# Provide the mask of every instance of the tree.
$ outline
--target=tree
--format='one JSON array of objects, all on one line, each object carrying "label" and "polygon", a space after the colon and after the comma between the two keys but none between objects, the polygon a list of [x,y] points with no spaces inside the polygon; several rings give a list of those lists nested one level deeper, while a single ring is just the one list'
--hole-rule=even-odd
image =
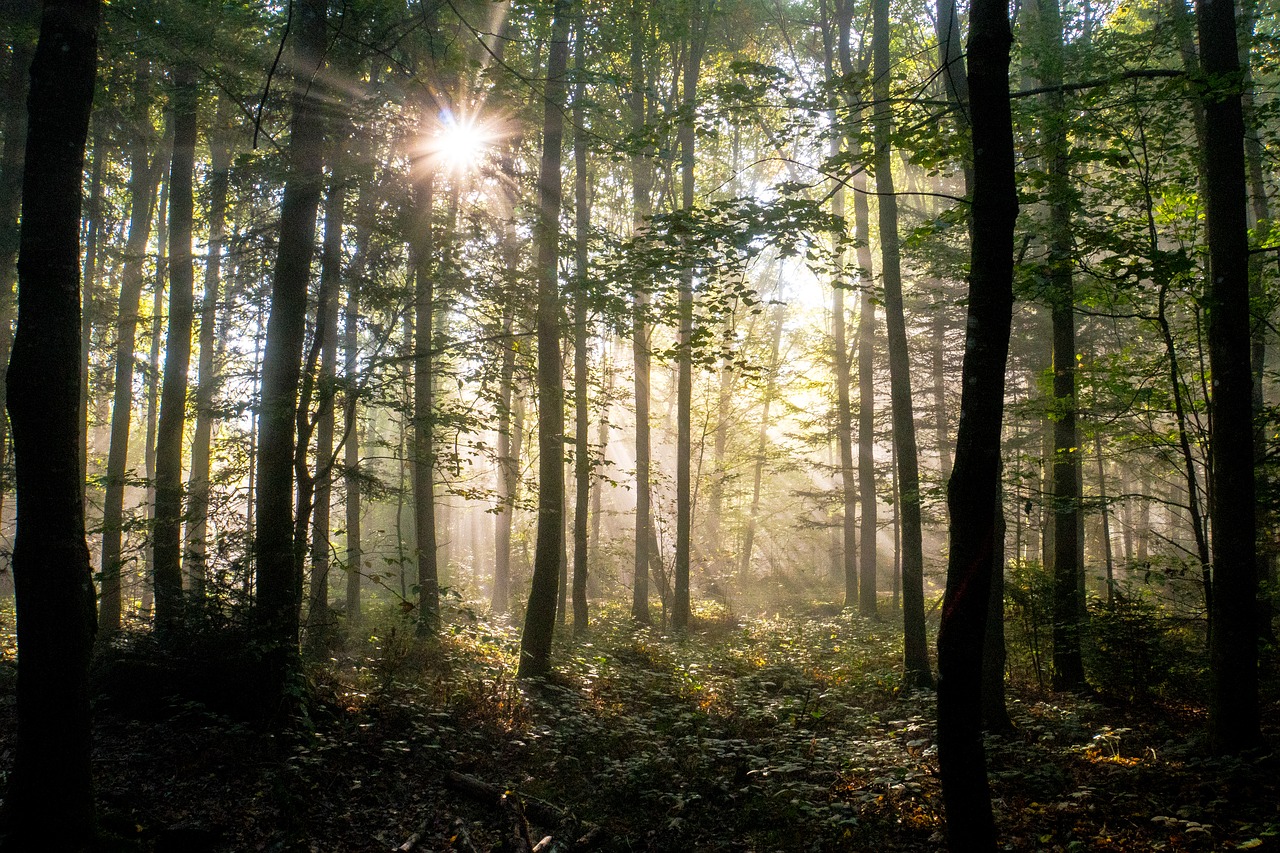
[{"label": "tree", "polygon": [[230,151],[224,126],[226,99],[219,99],[216,124],[209,136],[210,151],[208,233],[204,286],[200,309],[198,374],[188,490],[188,515],[186,537],[186,564],[192,598],[199,606],[205,594],[211,449],[215,394],[218,386],[215,370],[215,341],[222,276],[222,268],[230,171]]},{"label": "tree", "polygon": [[172,102],[174,137],[169,184],[170,288],[164,374],[156,442],[155,528],[153,534],[156,611],[156,627],[162,636],[172,636],[181,619],[183,598],[181,565],[182,455],[194,306],[194,272],[191,248],[194,205],[193,180],[197,124],[196,68],[184,62],[175,70]]},{"label": "tree", "polygon": [[[691,430],[693,347],[693,289],[695,270],[687,267],[682,273],[678,290],[677,381],[676,542],[673,604],[671,624],[675,631],[687,629],[690,616],[690,568],[692,539]],[[708,11],[701,0],[691,0],[688,36],[682,75],[680,120],[677,133],[680,150],[681,209],[686,216],[692,216],[694,208],[696,145],[695,118],[699,73],[706,40]]]},{"label": "tree", "polygon": [[919,476],[913,412],[908,344],[904,313],[897,208],[891,158],[892,113],[890,99],[891,62],[888,0],[873,0],[873,62],[875,110],[872,117],[875,152],[875,167],[891,389],[893,429],[898,477],[898,511],[902,527],[902,584],[904,623],[904,669],[907,682],[922,686],[932,684],[925,634],[923,560]]},{"label": "tree", "polygon": [[1008,65],[1012,39],[1006,2],[974,0],[969,18],[968,73],[974,163],[969,290],[960,418],[953,472],[948,484],[949,552],[947,580],[938,643],[938,741],[949,849],[957,852],[995,850],[995,834],[982,738],[982,661],[994,555],[1003,533],[997,505],[1000,495],[1000,439],[1013,299],[1013,236],[1017,210],[1012,123],[1008,94]]},{"label": "tree", "polygon": [[518,678],[540,677],[550,673],[559,571],[564,547],[564,444],[563,375],[560,350],[560,301],[558,289],[559,225],[562,185],[561,168],[568,59],[568,34],[572,8],[569,0],[554,0],[551,39],[544,96],[542,152],[538,180],[538,211],[535,261],[538,299],[536,319],[539,465],[537,528],[532,584],[522,634]]},{"label": "tree", "polygon": [[[640,285],[634,294],[632,340],[634,380],[636,485],[636,502],[632,616],[639,624],[649,624],[649,562],[658,555],[650,553],[650,544],[653,539],[651,509],[651,463],[649,409],[650,403],[650,360],[648,315],[649,293]],[[651,199],[653,176],[650,145],[642,144],[646,134],[646,81],[644,60],[647,43],[645,20],[646,4],[639,0],[632,0],[630,7],[630,92],[629,107],[634,148],[630,160],[632,187],[632,229],[635,234],[647,227],[647,219],[652,214]]]},{"label": "tree", "polygon": [[136,334],[143,281],[145,253],[149,238],[157,185],[163,160],[160,154],[150,155],[148,151],[154,131],[148,116],[151,72],[148,60],[139,59],[134,91],[134,127],[130,145],[129,230],[121,279],[114,362],[114,390],[111,411],[111,434],[104,488],[101,560],[101,603],[98,615],[99,629],[107,636],[119,630],[121,615],[121,572],[125,482],[132,411]]},{"label": "tree", "polygon": [[1204,81],[1201,95],[1207,128],[1203,153],[1206,183],[1205,213],[1211,275],[1205,293],[1212,386],[1211,407],[1212,505],[1214,588],[1210,650],[1211,693],[1209,705],[1211,743],[1216,752],[1236,752],[1260,743],[1258,693],[1256,604],[1257,588],[1251,388],[1248,246],[1244,138],[1240,71],[1234,2],[1197,0],[1196,7]]},{"label": "tree", "polygon": [[298,574],[294,546],[293,487],[294,434],[311,262],[315,248],[316,214],[323,184],[322,170],[324,130],[320,99],[314,79],[323,65],[327,0],[301,0],[297,9],[296,73],[291,101],[293,113],[287,154],[289,170],[280,213],[280,232],[263,360],[259,444],[257,459],[256,530],[255,552],[257,587],[254,620],[263,649],[265,714],[276,715],[287,710],[288,685],[297,670],[301,578]]},{"label": "tree", "polygon": [[100,4],[95,0],[45,0],[31,72],[18,260],[18,323],[7,375],[7,406],[13,433],[18,519],[13,562],[18,627],[17,740],[5,802],[6,850],[21,851],[47,846],[53,829],[64,850],[88,850],[94,829],[88,668],[95,630],[94,595],[87,548],[80,460],[80,340],[79,241],[84,155],[96,74]]},{"label": "tree", "polygon": [[[33,0],[17,0],[11,12],[14,30],[11,41],[8,73],[5,86],[12,107],[5,112],[2,129],[3,147],[0,151],[0,365],[7,364],[10,352],[16,260],[19,247],[19,218],[22,189],[22,176],[25,153],[27,112],[22,107],[27,101],[31,63],[36,46],[39,17],[39,4]],[[0,472],[7,464],[8,424],[0,423]],[[5,379],[0,375],[0,411],[4,410],[6,395]],[[4,504],[4,484],[0,481],[0,511]]]},{"label": "tree", "polygon": [[574,68],[579,77],[575,84],[573,114],[574,129],[573,142],[575,169],[575,265],[576,287],[574,296],[575,484],[575,509],[573,521],[574,542],[572,594],[575,635],[584,633],[588,626],[587,580],[588,572],[588,514],[592,468],[588,437],[589,418],[588,401],[588,308],[590,205],[588,194],[588,158],[585,110],[585,48],[588,29],[585,17],[580,22],[575,38]]}]

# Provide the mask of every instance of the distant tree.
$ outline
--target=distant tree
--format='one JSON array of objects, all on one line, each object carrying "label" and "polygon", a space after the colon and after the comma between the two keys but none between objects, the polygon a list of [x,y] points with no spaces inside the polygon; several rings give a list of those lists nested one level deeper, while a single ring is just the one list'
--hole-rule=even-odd
[{"label": "distant tree", "polygon": [[191,248],[194,212],[194,162],[197,133],[197,88],[195,67],[185,63],[175,69],[172,107],[174,126],[174,142],[169,180],[170,290],[163,385],[156,441],[155,527],[153,532],[156,626],[162,636],[171,636],[181,619],[183,599],[181,563],[182,490],[181,485],[183,443],[194,310],[194,268]]},{"label": "distant tree", "polygon": [[574,341],[575,441],[575,509],[573,521],[573,566],[572,597],[575,635],[585,632],[588,626],[587,580],[588,572],[588,514],[592,468],[588,437],[589,416],[588,401],[588,330],[589,240],[591,213],[588,192],[588,145],[585,112],[585,48],[589,24],[584,17],[580,22],[575,37],[574,67],[578,77],[575,84],[573,111],[574,132],[573,139],[575,170],[574,177],[576,238],[575,243]]},{"label": "distant tree", "polygon": [[568,66],[568,32],[573,9],[570,0],[554,0],[552,34],[547,64],[541,159],[538,182],[538,215],[535,241],[538,302],[536,318],[539,463],[539,481],[536,540],[532,584],[523,628],[518,677],[540,677],[550,672],[560,564],[564,550],[564,445],[563,374],[561,360],[560,298],[558,289],[559,227],[562,188],[561,167]]},{"label": "distant tree", "polygon": [[16,749],[4,805],[5,849],[19,852],[55,846],[72,851],[88,850],[94,831],[88,668],[95,630],[94,596],[86,537],[80,454],[80,233],[84,155],[95,82],[100,5],[98,0],[45,0],[31,73],[18,262],[18,323],[7,375],[16,475],[17,529],[12,561],[16,594],[18,657]]},{"label": "distant tree", "polygon": [[144,281],[146,248],[149,241],[158,182],[162,171],[163,157],[149,150],[154,143],[154,129],[148,116],[151,86],[150,62],[139,58],[133,94],[132,122],[129,147],[130,175],[128,186],[130,213],[119,295],[114,362],[114,388],[111,409],[111,432],[104,486],[101,559],[101,602],[98,616],[100,630],[108,635],[119,630],[121,617],[121,574],[125,491],[130,429],[134,405],[133,395],[136,336],[141,294]]}]

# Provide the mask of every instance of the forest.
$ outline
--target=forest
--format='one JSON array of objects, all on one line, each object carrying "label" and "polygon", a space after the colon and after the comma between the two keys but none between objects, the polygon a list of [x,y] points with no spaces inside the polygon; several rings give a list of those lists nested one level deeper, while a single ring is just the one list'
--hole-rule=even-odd
[{"label": "forest", "polygon": [[1087,851],[1280,849],[1280,656],[1276,636],[1280,429],[1280,228],[1270,222],[1280,183],[1280,29],[1274,0],[532,0],[4,0],[0,17],[0,434],[0,851],[119,851]]}]

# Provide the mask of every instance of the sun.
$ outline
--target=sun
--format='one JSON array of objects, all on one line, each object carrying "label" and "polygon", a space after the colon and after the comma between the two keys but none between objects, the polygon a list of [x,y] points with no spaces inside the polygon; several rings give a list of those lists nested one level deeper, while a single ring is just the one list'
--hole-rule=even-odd
[{"label": "sun", "polygon": [[441,112],[439,132],[427,143],[428,152],[441,170],[453,173],[464,173],[474,170],[483,160],[496,139],[495,132],[475,116],[457,116],[446,110]]}]

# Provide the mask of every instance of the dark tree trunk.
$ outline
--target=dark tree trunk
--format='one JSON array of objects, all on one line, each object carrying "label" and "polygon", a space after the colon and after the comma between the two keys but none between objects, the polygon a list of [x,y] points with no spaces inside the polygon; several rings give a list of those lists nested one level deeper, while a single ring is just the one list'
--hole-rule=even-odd
[{"label": "dark tree trunk", "polygon": [[293,99],[293,117],[287,156],[290,169],[282,201],[278,255],[274,274],[263,364],[256,479],[256,552],[257,594],[254,618],[263,648],[265,713],[275,716],[287,710],[288,683],[297,671],[300,589],[294,551],[293,484],[293,448],[302,352],[305,340],[308,281],[315,247],[316,215],[323,184],[324,127],[320,99],[313,77],[323,64],[327,0],[302,0],[295,10],[297,69]]},{"label": "dark tree trunk", "polygon": [[873,11],[874,92],[877,106],[872,118],[875,143],[876,190],[881,240],[884,295],[888,340],[894,440],[897,450],[898,488],[898,513],[901,520],[902,595],[904,618],[904,675],[909,684],[926,686],[932,683],[927,646],[924,606],[923,555],[918,460],[913,413],[908,344],[905,321],[899,250],[897,203],[892,172],[890,87],[889,0],[874,0]]},{"label": "dark tree trunk", "polygon": [[[1078,593],[1080,540],[1081,460],[1076,419],[1075,367],[1076,361],[1073,266],[1074,245],[1071,217],[1072,195],[1066,112],[1062,88],[1055,88],[1044,95],[1043,145],[1047,178],[1048,213],[1047,258],[1052,330],[1053,375],[1053,542],[1053,687],[1057,690],[1081,690],[1086,685],[1081,654],[1082,610]],[[1060,87],[1063,80],[1063,30],[1058,0],[1040,0],[1038,7],[1038,79],[1044,87]]]},{"label": "dark tree trunk", "polygon": [[223,125],[226,100],[220,100],[217,125],[210,135],[209,212],[209,230],[203,292],[200,310],[198,377],[195,407],[195,421],[191,455],[191,470],[188,482],[188,517],[186,535],[186,566],[192,603],[202,607],[207,577],[207,543],[210,478],[211,443],[214,415],[213,407],[218,384],[215,362],[218,304],[221,288],[221,276],[230,165],[230,152]]},{"label": "dark tree trunk", "polygon": [[561,167],[568,60],[568,31],[573,10],[570,0],[555,0],[544,103],[542,155],[538,182],[539,210],[536,234],[536,266],[538,301],[536,316],[539,462],[539,484],[536,543],[531,590],[523,629],[518,677],[542,677],[550,672],[559,570],[564,548],[564,448],[563,379],[560,346],[560,302],[558,289],[559,221],[562,188]]},{"label": "dark tree trunk", "polygon": [[194,270],[191,250],[194,208],[193,176],[197,126],[197,91],[195,67],[183,65],[175,69],[172,101],[174,136],[169,184],[170,290],[163,384],[156,440],[155,523],[153,534],[153,558],[156,610],[156,628],[162,639],[172,636],[181,623],[183,598],[181,563],[182,475],[182,450],[194,305]]},{"label": "dark tree trunk", "polygon": [[1211,476],[1214,584],[1210,654],[1211,690],[1209,708],[1211,744],[1216,752],[1233,753],[1260,743],[1256,623],[1255,616],[1258,581],[1256,558],[1251,387],[1248,252],[1244,142],[1240,71],[1234,1],[1196,2],[1202,69],[1207,79],[1202,97],[1206,123],[1214,132],[1206,134],[1203,154],[1206,176],[1205,214],[1211,276],[1205,295],[1213,392],[1210,400],[1212,472]]},{"label": "dark tree trunk", "polygon": [[[80,408],[81,478],[87,493],[91,486],[88,481],[89,391],[89,365],[93,331],[99,308],[97,289],[98,253],[102,232],[102,209],[105,162],[108,158],[101,132],[94,134],[92,146],[94,153],[90,179],[89,197],[84,216],[89,223],[84,238],[82,273],[81,369]],[[0,517],[3,517],[3,490],[0,488]],[[0,354],[0,364],[7,363],[7,352]],[[4,466],[4,460],[0,457],[0,471]],[[1,329],[9,328],[6,323]],[[25,115],[25,111],[17,110]]]},{"label": "dark tree trunk", "polygon": [[995,850],[995,833],[982,738],[982,680],[984,637],[987,627],[993,566],[1000,526],[997,510],[1005,376],[1012,311],[1013,233],[1017,210],[1008,69],[1011,35],[1006,2],[975,0],[971,8],[968,73],[974,158],[971,259],[966,345],[962,371],[962,394],[954,470],[947,487],[950,522],[948,575],[939,636],[938,741],[949,849],[966,852]]},{"label": "dark tree trunk", "polygon": [[[5,91],[10,103],[3,120],[3,150],[0,154],[0,367],[8,363],[12,341],[11,329],[14,315],[14,287],[16,276],[16,261],[19,249],[19,218],[22,196],[22,180],[27,132],[27,101],[31,64],[36,47],[39,5],[35,0],[15,0],[9,13],[14,38],[11,46]],[[8,484],[4,480],[8,449],[8,423],[0,417],[0,518],[3,518],[4,492]],[[98,196],[101,191],[101,154],[94,158],[94,185]],[[6,403],[6,383],[0,374],[0,411],[4,411]],[[92,229],[97,227],[96,205],[91,202]]]},{"label": "dark tree trunk", "polygon": [[46,0],[31,71],[18,260],[18,323],[7,375],[16,475],[17,529],[12,561],[16,594],[18,656],[16,748],[4,805],[5,849],[15,851],[45,849],[86,850],[92,841],[94,821],[88,668],[95,628],[94,597],[85,532],[83,486],[80,476],[79,424],[80,344],[79,239],[84,153],[95,80],[100,7],[97,0]]},{"label": "dark tree trunk", "polygon": [[587,579],[588,573],[588,514],[592,469],[588,435],[589,430],[587,337],[588,333],[588,290],[589,286],[588,241],[591,214],[588,196],[587,129],[585,125],[585,61],[584,56],[587,28],[585,20],[579,27],[575,40],[575,67],[579,74],[574,97],[575,218],[576,222],[575,258],[576,288],[574,303],[575,465],[576,498],[573,525],[573,571],[572,588],[573,628],[575,636],[584,633],[588,626]]}]

